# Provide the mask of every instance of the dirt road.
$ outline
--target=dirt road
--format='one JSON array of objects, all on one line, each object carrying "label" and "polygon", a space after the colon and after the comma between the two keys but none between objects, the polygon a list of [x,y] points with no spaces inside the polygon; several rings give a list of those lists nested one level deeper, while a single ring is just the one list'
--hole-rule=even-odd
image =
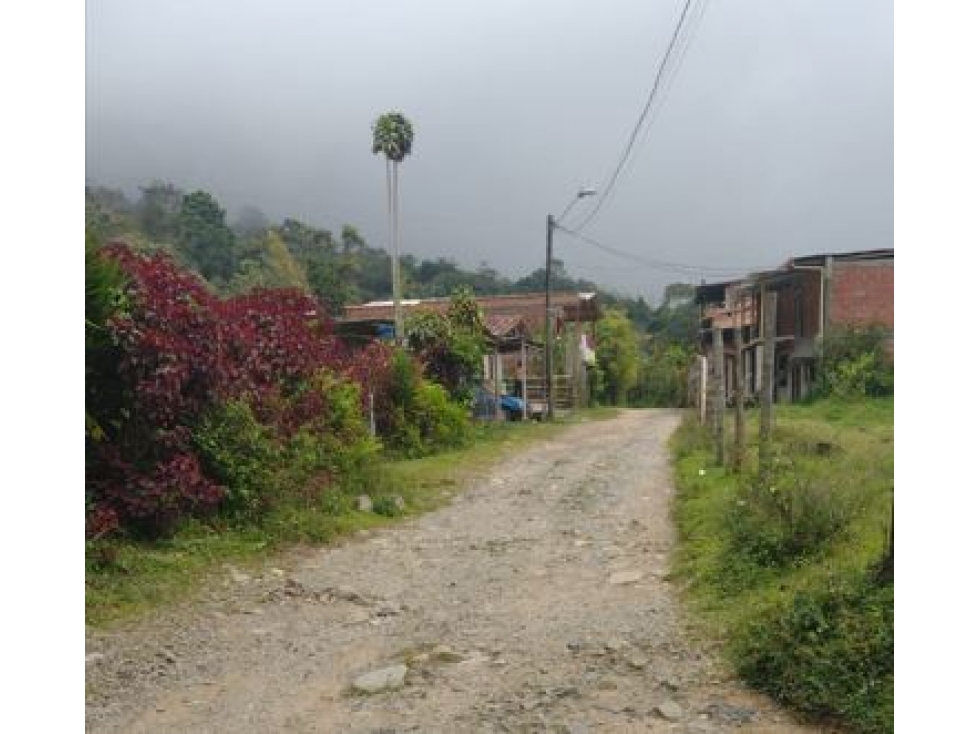
[{"label": "dirt road", "polygon": [[[94,732],[594,732],[807,732],[788,716],[730,679],[710,654],[684,635],[675,591],[664,577],[675,536],[668,514],[672,488],[665,442],[680,418],[670,411],[627,411],[615,420],[579,425],[512,458],[439,511],[334,548],[299,553],[256,575],[229,568],[227,582],[194,604],[109,632],[87,634],[87,730]],[[358,693],[353,685],[363,673],[382,672],[359,682],[361,686],[391,686],[375,694]]]}]

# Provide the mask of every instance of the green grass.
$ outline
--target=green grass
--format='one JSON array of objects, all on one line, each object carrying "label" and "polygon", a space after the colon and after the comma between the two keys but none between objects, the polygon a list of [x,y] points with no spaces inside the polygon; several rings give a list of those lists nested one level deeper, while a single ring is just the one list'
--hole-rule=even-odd
[{"label": "green grass", "polygon": [[[714,465],[709,440],[695,422],[685,422],[672,439],[678,491],[673,510],[682,540],[673,561],[673,576],[685,587],[692,630],[709,639],[722,641],[733,666],[750,682],[815,720],[837,722],[864,733],[893,730],[893,585],[877,583],[872,572],[882,555],[893,501],[893,398],[846,402],[828,399],[807,405],[776,405],[774,447],[780,462],[772,488],[757,484],[757,410],[748,414],[746,466],[741,474]],[[786,506],[798,511],[789,522],[778,510]],[[734,424],[728,424],[727,437],[732,438]]]},{"label": "green grass", "polygon": [[[615,409],[601,408],[582,411],[552,423],[525,422],[477,426],[477,441],[468,448],[447,451],[419,459],[386,459],[343,492],[328,492],[315,505],[282,507],[259,526],[241,528],[195,523],[184,526],[172,539],[149,542],[108,540],[89,545],[86,551],[86,624],[99,628],[139,616],[159,607],[189,599],[228,564],[246,571],[270,563],[274,554],[297,544],[330,545],[360,531],[379,527],[444,506],[459,491],[513,451],[524,449],[534,442],[554,437],[571,425],[582,422],[608,419],[618,414]],[[357,512],[353,507],[355,496],[364,492],[387,507],[396,494],[405,500],[405,510],[393,517],[372,513]]]}]

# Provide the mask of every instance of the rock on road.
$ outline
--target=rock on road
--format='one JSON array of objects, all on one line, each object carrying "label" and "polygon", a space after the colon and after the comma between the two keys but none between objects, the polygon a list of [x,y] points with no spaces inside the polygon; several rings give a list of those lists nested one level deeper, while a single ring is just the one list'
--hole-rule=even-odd
[{"label": "rock on road", "polygon": [[196,601],[108,631],[88,631],[86,730],[92,732],[567,732],[809,732],[784,712],[731,679],[711,653],[684,634],[676,592],[665,577],[675,534],[668,512],[673,491],[666,441],[680,419],[678,412],[635,409],[612,420],[574,425],[557,437],[519,451],[440,510],[332,548],[305,551],[277,561],[281,567],[250,575],[231,568],[228,580]]}]

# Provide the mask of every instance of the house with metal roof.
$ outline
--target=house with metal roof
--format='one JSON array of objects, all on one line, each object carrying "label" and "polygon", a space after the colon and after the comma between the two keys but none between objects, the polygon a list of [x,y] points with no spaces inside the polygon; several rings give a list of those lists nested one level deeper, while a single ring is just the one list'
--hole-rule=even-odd
[{"label": "house with metal roof", "polygon": [[[499,394],[510,394],[522,399],[526,415],[535,416],[543,413],[547,400],[545,385],[544,332],[546,317],[544,292],[493,296],[476,296],[476,301],[483,315],[489,351],[484,360],[484,380]],[[564,356],[555,365],[553,387],[556,410],[566,410],[587,404],[587,367],[594,362],[595,324],[601,315],[597,294],[560,292],[550,296],[557,351]],[[393,338],[394,310],[393,302],[388,300],[348,306],[336,325],[338,335],[351,335],[355,338]],[[451,303],[451,297],[424,299],[404,299],[401,303],[405,319],[418,312],[446,313]]]}]

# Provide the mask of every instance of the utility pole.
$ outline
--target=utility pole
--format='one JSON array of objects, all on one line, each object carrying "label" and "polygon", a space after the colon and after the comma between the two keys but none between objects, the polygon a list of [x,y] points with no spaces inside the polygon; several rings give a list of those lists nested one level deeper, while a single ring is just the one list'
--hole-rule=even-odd
[{"label": "utility pole", "polygon": [[593,196],[597,193],[594,189],[580,188],[576,195],[557,219],[549,213],[546,220],[546,252],[545,275],[545,372],[546,412],[548,421],[554,418],[553,375],[553,358],[552,354],[553,342],[553,330],[551,306],[551,281],[553,234],[555,230],[577,201],[585,197]]},{"label": "utility pole", "polygon": [[547,218],[546,247],[545,282],[545,378],[546,416],[549,421],[554,417],[554,404],[552,388],[553,374],[552,356],[553,338],[552,333],[551,290],[550,286],[553,239],[553,233],[556,226],[554,216],[548,213]]},{"label": "utility pole", "polygon": [[712,330],[712,374],[714,409],[714,422],[713,429],[715,444],[715,460],[718,466],[724,467],[725,463],[725,421],[726,395],[725,360],[723,346],[723,332],[721,328],[715,326]]},{"label": "utility pole", "polygon": [[767,488],[772,472],[772,426],[773,398],[775,387],[775,363],[777,292],[763,289],[762,294],[764,307],[762,312],[764,345],[763,350],[761,407],[759,433],[759,473],[762,486]]},{"label": "utility pole", "polygon": [[735,444],[734,467],[739,473],[743,469],[745,441],[744,388],[744,370],[743,351],[742,318],[743,300],[742,291],[737,289],[737,306],[735,327],[733,331],[735,358],[734,380],[735,400]]}]

